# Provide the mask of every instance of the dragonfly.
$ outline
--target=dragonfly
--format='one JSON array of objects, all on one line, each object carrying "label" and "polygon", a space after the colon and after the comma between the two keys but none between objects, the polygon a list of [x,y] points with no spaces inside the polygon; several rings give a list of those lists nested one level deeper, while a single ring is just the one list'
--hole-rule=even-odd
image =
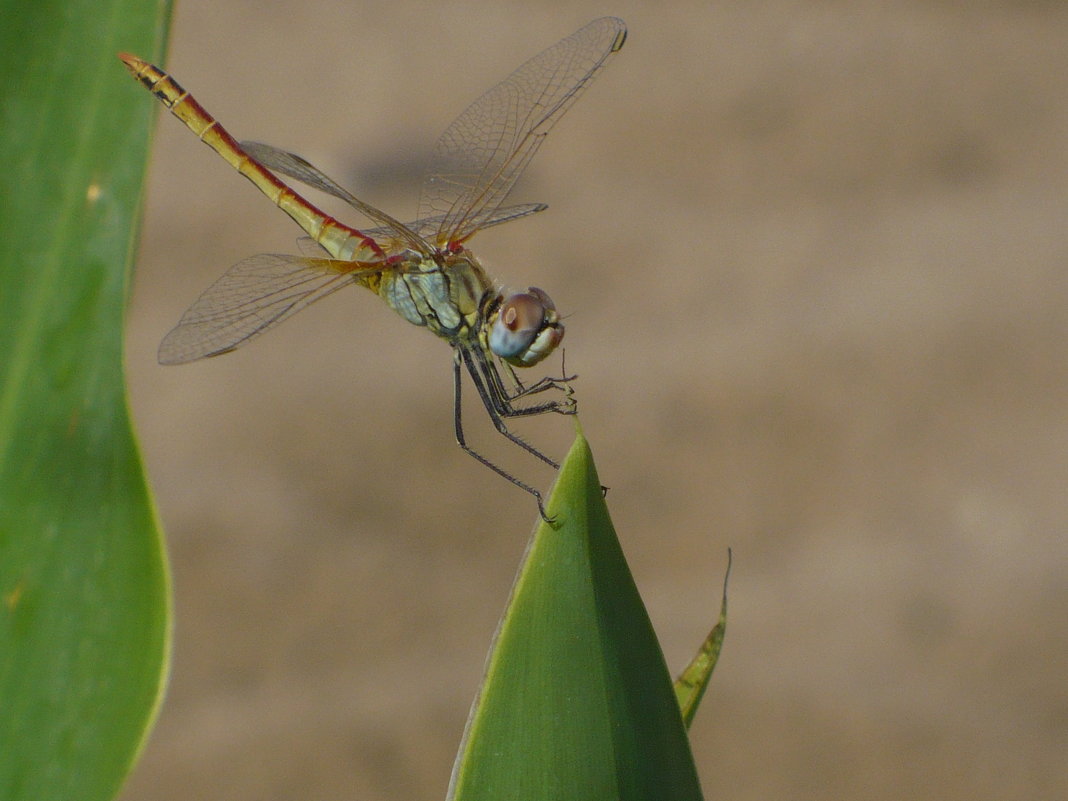
[{"label": "dragonfly", "polygon": [[[359,285],[376,293],[404,319],[444,339],[453,349],[454,420],[456,441],[466,453],[536,498],[541,516],[548,520],[540,492],[467,445],[461,418],[462,373],[467,372],[497,432],[553,468],[560,465],[509,429],[507,420],[549,412],[573,414],[577,408],[570,383],[576,376],[545,377],[525,385],[513,368],[533,367],[555,351],[565,334],[562,319],[548,293],[536,287],[516,292],[497,287],[466,243],[481,230],[543,211],[545,204],[503,205],[549,132],[625,42],[627,30],[621,19],[606,17],[591,22],[529,60],[467,107],[439,137],[421,187],[417,220],[405,223],[361,200],[298,155],[259,142],[237,141],[165,71],[133,55],[118,54],[130,72],[175,116],[301,227],[306,235],[297,241],[303,255],[261,254],[236,263],[198,298],[161,342],[158,356],[161,364],[181,364],[230,352],[344,286]],[[344,224],[306,200],[282,178],[293,179],[345,202],[375,225],[361,230]]]}]

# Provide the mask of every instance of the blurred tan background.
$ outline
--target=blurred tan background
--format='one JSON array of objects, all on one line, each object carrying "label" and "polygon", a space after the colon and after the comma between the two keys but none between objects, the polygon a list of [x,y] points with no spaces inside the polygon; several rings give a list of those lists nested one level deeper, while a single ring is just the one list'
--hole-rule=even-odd
[{"label": "blurred tan background", "polygon": [[[1058,1],[605,3],[181,2],[176,19],[169,68],[236,134],[300,152],[367,200],[404,219],[414,215],[421,160],[450,119],[523,60],[597,16],[616,13],[630,24],[629,44],[549,139],[513,199],[549,202],[549,212],[484,233],[472,246],[502,282],[546,287],[568,318],[567,366],[577,372],[581,411],[620,535],[673,672],[684,665],[715,618],[728,544],[736,554],[726,650],[691,737],[709,799],[1068,798],[1068,7]],[[536,513],[533,502],[464,455],[452,441],[449,349],[362,291],[341,292],[239,352],[189,367],[156,365],[156,345],[196,296],[232,263],[257,252],[294,252],[298,229],[168,115],[156,139],[128,348],[134,407],[173,557],[177,622],[171,692],[123,799],[441,799],[487,649]],[[521,475],[547,487],[552,474],[503,447],[472,405],[470,437]],[[568,420],[554,416],[521,428],[535,443],[561,455],[571,439]]]}]

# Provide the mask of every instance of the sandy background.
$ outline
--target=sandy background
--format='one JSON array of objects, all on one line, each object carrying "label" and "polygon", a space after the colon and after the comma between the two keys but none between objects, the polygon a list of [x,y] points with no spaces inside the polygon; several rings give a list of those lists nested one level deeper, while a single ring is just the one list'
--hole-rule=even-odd
[{"label": "sandy background", "polygon": [[[566,354],[617,527],[673,670],[682,667],[714,619],[728,544],[736,554],[726,651],[691,738],[709,799],[1051,799],[1068,795],[1068,7],[1058,2],[467,3],[183,2],[177,13],[169,67],[240,138],[258,138],[301,153],[367,200],[405,219],[415,213],[419,161],[454,114],[522,61],[599,14],[616,13],[630,24],[629,44],[550,138],[514,199],[549,202],[549,212],[477,237],[474,248],[503,282],[544,286],[570,318]],[[157,727],[123,799],[442,799],[482,662],[535,515],[534,503],[464,455],[452,442],[449,350],[366,293],[343,291],[242,351],[190,367],[157,367],[155,347],[198,293],[231,264],[256,252],[295,252],[296,228],[168,116],[156,140],[128,348],[134,407],[173,557],[177,620],[172,686]],[[552,475],[497,444],[472,407],[471,437],[522,475],[547,487]],[[568,421],[555,417],[522,428],[537,444],[562,455],[570,439]]]}]

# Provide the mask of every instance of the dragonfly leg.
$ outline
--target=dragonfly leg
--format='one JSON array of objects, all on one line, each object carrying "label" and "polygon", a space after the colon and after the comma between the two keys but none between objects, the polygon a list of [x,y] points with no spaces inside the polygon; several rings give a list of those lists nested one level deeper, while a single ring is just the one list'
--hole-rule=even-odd
[{"label": "dragonfly leg", "polygon": [[544,377],[528,387],[518,379],[510,365],[506,365],[516,388],[515,392],[509,392],[502,382],[499,389],[501,397],[510,402],[553,389],[559,390],[564,393],[567,398],[563,401],[556,401],[557,408],[544,410],[567,414],[574,413],[573,389],[568,381],[553,377]]},{"label": "dragonfly leg", "polygon": [[[549,412],[564,414],[577,414],[577,406],[573,396],[574,391],[569,382],[578,376],[567,376],[562,360],[562,378],[545,377],[529,387],[524,387],[509,364],[505,365],[520,390],[512,395],[508,393],[493,362],[465,354],[465,360],[485,405],[499,432],[549,464],[556,465],[539,451],[506,430],[502,418]],[[511,401],[555,387],[565,393],[564,401],[553,401],[519,410],[511,406]],[[484,392],[475,371],[475,364],[482,368],[486,383]],[[602,496],[607,497],[609,487],[601,485]]]},{"label": "dragonfly leg", "polygon": [[[464,451],[508,481],[532,495],[537,502],[539,513],[544,521],[551,523],[555,520],[547,515],[541,494],[538,490],[509,473],[467,445],[462,424],[462,400],[461,396],[462,386],[461,359],[458,351],[454,360],[454,413],[455,435],[458,443]],[[503,428],[503,424],[495,411],[491,411],[491,416],[497,429],[529,451],[530,451],[558,469],[558,465]],[[485,391],[480,382],[475,382],[485,403]],[[467,363],[470,371],[472,365]],[[487,409],[491,408],[487,403]]]},{"label": "dragonfly leg", "polygon": [[[577,374],[568,374],[566,367],[566,351],[562,347],[560,351],[561,361],[561,371],[559,377],[546,376],[539,380],[534,386],[544,383],[559,388],[570,396],[574,392],[571,383],[578,377]],[[507,365],[514,379],[521,385],[511,365]]]},{"label": "dragonfly leg", "polygon": [[560,378],[547,376],[541,378],[531,386],[527,387],[518,376],[515,370],[510,364],[504,363],[514,386],[516,387],[516,391],[508,396],[513,400],[554,388],[570,393],[570,383],[578,376],[574,375],[569,376],[564,373]]},{"label": "dragonfly leg", "polygon": [[563,407],[557,410],[561,413],[574,413],[573,389],[570,384],[578,377],[574,374],[568,375],[565,364],[565,353],[561,348],[561,377],[545,376],[529,387],[526,387],[511,364],[501,362],[508,372],[513,384],[516,388],[515,393],[509,393],[502,387],[502,393],[513,400],[550,389],[558,389],[564,392],[568,400],[564,402]]},{"label": "dragonfly leg", "polygon": [[[555,469],[559,469],[559,464],[509,430],[503,418],[525,416],[558,410],[560,403],[555,401],[518,409],[511,406],[506,395],[500,395],[499,375],[485,358],[477,356],[467,349],[459,348],[458,352],[466,365],[482,401],[497,431],[514,443]],[[498,384],[493,384],[494,376]]]},{"label": "dragonfly leg", "polygon": [[[480,375],[490,400],[493,404],[496,412],[501,417],[516,417],[553,412],[565,414],[575,414],[576,408],[571,385],[554,378],[546,377],[526,388],[518,379],[509,365],[512,377],[518,387],[517,391],[513,393],[506,388],[495,363],[480,353],[465,354],[465,360],[474,379],[476,370]],[[513,401],[551,389],[558,389],[564,392],[566,397],[561,401],[550,401],[526,407],[518,408],[512,405]],[[475,377],[476,386],[480,380]],[[483,394],[484,403],[488,398]]]}]

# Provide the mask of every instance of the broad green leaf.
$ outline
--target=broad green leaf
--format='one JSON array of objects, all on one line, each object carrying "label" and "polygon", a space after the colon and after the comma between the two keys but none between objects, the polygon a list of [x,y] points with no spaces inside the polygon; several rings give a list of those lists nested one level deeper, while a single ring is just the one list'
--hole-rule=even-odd
[{"label": "broad green leaf", "polygon": [[611,524],[589,447],[580,432],[563,465],[547,508],[555,523],[537,527],[492,650],[481,694],[473,710],[454,772],[450,798],[460,801],[666,801],[702,798],[688,740],[664,659]]},{"label": "broad green leaf", "polygon": [[686,728],[691,725],[721,652],[726,629],[727,615],[727,588],[732,562],[731,554],[728,549],[728,564],[724,582],[720,614],[717,622],[704,641],[693,659],[676,680],[674,686],[675,693]]},{"label": "broad green leaf", "polygon": [[124,311],[152,109],[114,56],[122,48],[160,55],[166,23],[166,4],[119,0],[0,0],[0,151],[5,155],[0,177],[0,543],[0,799],[93,801],[113,797],[140,749],[160,699],[169,637],[168,575],[160,535],[129,420],[122,373]]}]

